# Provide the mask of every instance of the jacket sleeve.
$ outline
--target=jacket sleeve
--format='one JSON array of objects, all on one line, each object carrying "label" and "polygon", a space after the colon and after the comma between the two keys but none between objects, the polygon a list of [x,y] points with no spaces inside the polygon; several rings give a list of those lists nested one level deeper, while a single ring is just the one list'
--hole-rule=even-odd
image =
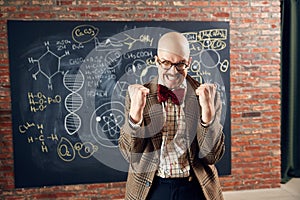
[{"label": "jacket sleeve", "polygon": [[129,120],[130,102],[130,98],[128,93],[128,91],[126,95],[125,106],[124,114],[125,118],[125,121],[123,125],[120,129],[120,136],[118,141],[118,145],[121,152],[124,158],[130,163],[134,162],[134,160],[138,158],[134,159],[132,155],[140,155],[139,153],[143,152],[144,145],[145,141],[144,134],[145,128],[144,130],[143,125],[144,121],[139,128],[134,128],[130,125]]},{"label": "jacket sleeve", "polygon": [[222,157],[224,153],[225,149],[225,143],[224,145],[225,136],[223,132],[223,127],[220,122],[221,114],[222,110],[222,106],[219,93],[218,92],[216,93],[215,106],[216,110],[215,117],[211,124],[207,127],[203,127],[201,124],[201,116],[198,123],[197,139],[199,147],[199,153],[198,155],[200,159],[204,162],[208,164],[214,164],[219,161]]}]

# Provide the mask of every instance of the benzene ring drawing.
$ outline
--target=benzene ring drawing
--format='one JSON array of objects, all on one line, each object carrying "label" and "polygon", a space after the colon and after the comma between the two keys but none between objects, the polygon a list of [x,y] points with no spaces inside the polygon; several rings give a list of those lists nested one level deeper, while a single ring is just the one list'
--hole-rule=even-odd
[{"label": "benzene ring drawing", "polygon": [[50,45],[49,41],[43,43],[46,47],[46,52],[41,55],[38,59],[34,59],[33,57],[28,58],[28,62],[34,65],[28,70],[33,72],[32,77],[35,80],[37,80],[37,75],[40,74],[45,77],[48,81],[48,89],[53,90],[52,78],[58,74],[59,73],[64,74],[64,71],[61,71],[61,62],[62,58],[68,55],[70,55],[70,51],[65,51],[65,53],[64,54],[60,56],[58,55],[54,52],[50,50]]},{"label": "benzene ring drawing", "polygon": [[124,111],[124,105],[119,102],[115,101],[113,102],[108,102],[103,104],[96,109],[93,113],[91,117],[90,124],[90,130],[92,135],[97,142],[101,145],[105,147],[114,148],[118,148],[118,140],[120,133],[120,128],[124,123],[125,119],[123,109]]}]

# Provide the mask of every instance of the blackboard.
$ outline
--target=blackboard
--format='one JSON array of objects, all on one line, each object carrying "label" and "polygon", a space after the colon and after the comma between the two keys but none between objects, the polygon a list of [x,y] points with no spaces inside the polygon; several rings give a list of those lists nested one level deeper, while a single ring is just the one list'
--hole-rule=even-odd
[{"label": "blackboard", "polygon": [[171,22],[161,21],[142,22],[114,21],[24,21],[8,20],[9,57],[11,88],[14,155],[15,187],[34,187],[54,185],[113,182],[126,180],[128,165],[122,157],[117,146],[120,127],[124,121],[124,97],[128,85],[134,83],[145,83],[152,79],[157,73],[154,60],[158,38],[164,33],[175,30],[183,33],[189,39],[193,60],[189,74],[201,82],[217,83],[223,106],[221,122],[224,126],[224,132],[226,136],[226,152],[223,158],[217,165],[220,175],[230,174],[231,167],[230,144],[230,93],[229,22],[175,21]]}]

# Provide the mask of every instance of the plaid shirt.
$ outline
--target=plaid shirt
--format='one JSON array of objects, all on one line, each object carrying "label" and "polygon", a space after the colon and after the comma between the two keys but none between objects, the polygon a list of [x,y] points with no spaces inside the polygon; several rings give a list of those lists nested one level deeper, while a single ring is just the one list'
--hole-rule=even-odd
[{"label": "plaid shirt", "polygon": [[172,103],[172,102],[169,98],[168,101],[162,103],[163,107],[164,117],[165,121],[164,126],[162,132],[162,142],[160,158],[160,162],[157,173],[157,176],[164,178],[177,178],[188,177],[190,168],[187,152],[188,146],[187,148],[186,136],[185,129],[186,131],[185,117],[183,107],[184,109],[184,102],[180,105],[176,105]]}]

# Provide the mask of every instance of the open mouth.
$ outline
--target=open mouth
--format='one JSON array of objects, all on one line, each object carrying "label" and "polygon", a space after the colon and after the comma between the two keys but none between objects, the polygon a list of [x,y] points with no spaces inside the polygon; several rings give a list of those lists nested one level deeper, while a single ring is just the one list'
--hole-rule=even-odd
[{"label": "open mouth", "polygon": [[175,81],[179,79],[180,77],[180,75],[174,75],[166,74],[166,76],[167,80],[171,81]]}]

